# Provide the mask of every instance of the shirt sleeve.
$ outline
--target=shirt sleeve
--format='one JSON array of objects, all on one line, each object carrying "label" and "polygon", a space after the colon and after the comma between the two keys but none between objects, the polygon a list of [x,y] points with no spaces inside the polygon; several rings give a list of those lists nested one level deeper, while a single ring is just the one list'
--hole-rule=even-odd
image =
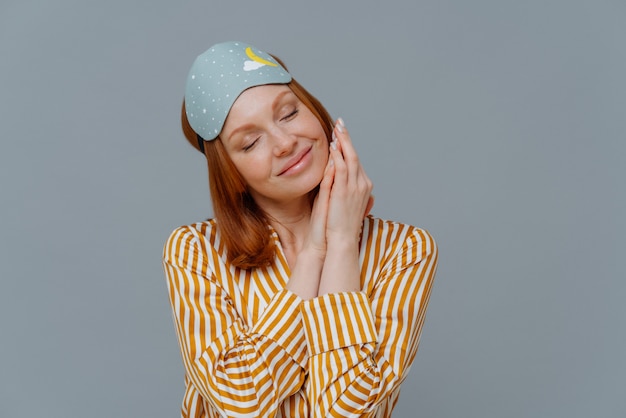
[{"label": "shirt sleeve", "polygon": [[207,245],[207,241],[193,227],[181,227],[171,234],[164,247],[163,262],[177,334],[188,381],[204,399],[224,416],[273,416],[283,400],[300,389],[304,382],[307,354],[299,306],[302,301],[298,296],[286,290],[279,291],[274,295],[256,323],[250,326],[245,324],[228,294],[219,283],[213,271],[209,271],[208,257],[217,257],[216,250]]},{"label": "shirt sleeve", "polygon": [[381,403],[390,397],[404,379],[416,354],[437,264],[437,247],[432,237],[425,230],[415,229],[397,246],[382,268],[371,292],[356,292],[331,294],[303,302],[302,307],[303,322],[309,353],[309,374],[308,394],[313,417],[344,417],[368,414],[376,410]]}]

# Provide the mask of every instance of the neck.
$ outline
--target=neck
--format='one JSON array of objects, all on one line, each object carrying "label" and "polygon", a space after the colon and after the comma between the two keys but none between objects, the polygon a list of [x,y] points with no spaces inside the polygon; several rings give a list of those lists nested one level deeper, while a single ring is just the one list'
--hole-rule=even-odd
[{"label": "neck", "polygon": [[277,233],[284,251],[291,253],[297,253],[300,249],[308,232],[311,213],[311,207],[308,195],[296,201],[286,203],[266,204],[260,205],[267,214],[271,225]]}]

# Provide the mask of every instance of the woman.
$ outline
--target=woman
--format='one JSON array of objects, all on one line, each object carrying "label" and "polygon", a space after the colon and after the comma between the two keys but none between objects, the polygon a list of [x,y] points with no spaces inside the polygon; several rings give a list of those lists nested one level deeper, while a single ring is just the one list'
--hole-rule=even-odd
[{"label": "woman", "polygon": [[188,77],[182,117],[185,136],[207,156],[215,219],[175,229],[164,247],[164,265],[177,333],[186,372],[186,389],[182,409],[183,417],[251,416],[260,417],[390,416],[416,352],[437,262],[437,246],[425,230],[370,217],[372,186],[354,150],[349,133],[340,118],[335,125],[324,107],[296,82],[276,58],[240,41],[217,44],[196,58]]}]

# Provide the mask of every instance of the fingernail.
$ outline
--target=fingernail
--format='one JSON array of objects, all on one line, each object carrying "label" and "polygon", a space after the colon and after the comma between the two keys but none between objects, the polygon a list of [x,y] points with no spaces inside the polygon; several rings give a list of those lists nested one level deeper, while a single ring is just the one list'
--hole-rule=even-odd
[{"label": "fingernail", "polygon": [[336,140],[334,139],[330,144],[331,148],[334,150],[338,149],[337,148]]},{"label": "fingernail", "polygon": [[[344,125],[338,122],[336,126],[338,131],[341,133],[345,132],[344,131]],[[339,121],[341,120],[340,118]]]},{"label": "fingernail", "polygon": [[329,167],[332,167],[334,165],[334,161],[331,157],[329,160]]},{"label": "fingernail", "polygon": [[337,139],[335,134],[333,130],[332,135],[332,142],[335,142]]},{"label": "fingernail", "polygon": [[342,118],[340,116],[338,119],[338,124],[343,128],[345,128],[345,124]]}]

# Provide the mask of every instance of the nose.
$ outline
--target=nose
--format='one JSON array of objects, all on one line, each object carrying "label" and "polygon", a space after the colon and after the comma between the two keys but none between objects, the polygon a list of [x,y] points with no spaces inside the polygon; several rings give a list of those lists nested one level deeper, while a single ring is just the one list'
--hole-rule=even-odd
[{"label": "nose", "polygon": [[294,150],[296,142],[296,137],[283,129],[278,128],[273,131],[272,135],[274,154],[277,156],[281,156],[290,154]]}]

